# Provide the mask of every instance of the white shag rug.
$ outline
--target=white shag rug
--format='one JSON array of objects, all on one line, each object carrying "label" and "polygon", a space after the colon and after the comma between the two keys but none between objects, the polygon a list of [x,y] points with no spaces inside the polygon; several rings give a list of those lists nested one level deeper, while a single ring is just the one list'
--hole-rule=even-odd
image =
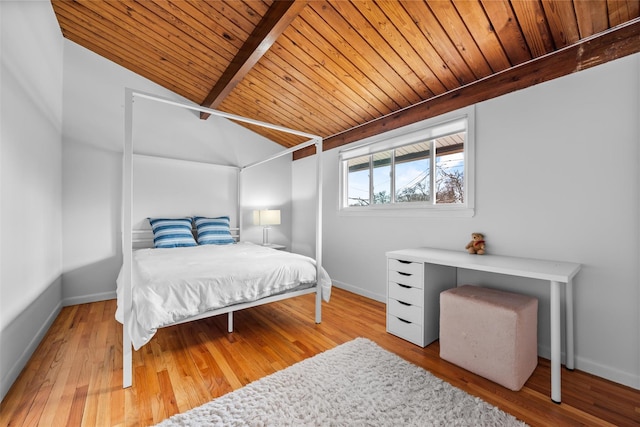
[{"label": "white shag rug", "polygon": [[437,378],[427,371],[383,349],[368,339],[358,338],[249,384],[201,406],[165,420],[159,426],[389,426],[527,426],[523,422],[491,405]]}]

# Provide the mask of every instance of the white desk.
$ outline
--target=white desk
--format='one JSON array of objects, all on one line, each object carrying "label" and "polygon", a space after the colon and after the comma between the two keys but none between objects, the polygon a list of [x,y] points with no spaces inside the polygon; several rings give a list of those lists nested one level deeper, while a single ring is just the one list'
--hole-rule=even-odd
[{"label": "white desk", "polygon": [[550,281],[550,319],[551,341],[551,399],[556,403],[561,403],[561,285],[565,284],[566,300],[566,367],[574,370],[573,299],[573,287],[572,280],[581,268],[581,264],[491,255],[471,255],[466,252],[445,250],[430,248],[416,248],[387,252],[386,257],[425,263],[479,271],[489,272]]}]

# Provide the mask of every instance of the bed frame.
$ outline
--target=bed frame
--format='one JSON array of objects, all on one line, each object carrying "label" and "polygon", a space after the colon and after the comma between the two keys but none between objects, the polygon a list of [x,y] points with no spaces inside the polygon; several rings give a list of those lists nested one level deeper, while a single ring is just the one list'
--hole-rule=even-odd
[{"label": "bed frame", "polygon": [[[151,230],[134,230],[132,217],[133,195],[133,123],[133,103],[135,98],[142,98],[183,108],[255,125],[308,138],[309,140],[302,144],[282,151],[265,159],[242,166],[238,166],[238,229],[232,229],[234,236],[238,241],[242,229],[241,194],[242,172],[247,169],[265,163],[303,148],[315,145],[317,165],[316,188],[316,245],[315,249],[316,265],[316,278],[320,277],[320,270],[322,266],[322,138],[318,136],[195,105],[180,102],[127,88],[125,88],[125,131],[123,161],[123,217],[122,226],[123,264],[123,333],[123,388],[131,387],[133,377],[132,366],[133,348],[128,328],[131,317],[132,298],[131,283],[131,269],[133,249],[150,246],[153,240]],[[228,331],[233,332],[233,312],[239,310],[312,293],[316,293],[315,302],[315,323],[321,323],[321,287],[316,284],[312,287],[275,295],[251,302],[236,304],[197,315],[172,324],[179,324],[223,314],[228,314]]]},{"label": "bed frame", "polygon": [[[316,293],[316,323],[321,323],[321,289],[316,285],[302,289],[294,289],[275,295],[263,298],[259,300],[250,302],[240,303],[210,311],[169,324],[164,327],[172,326],[223,314],[228,314],[228,333],[233,332],[233,313],[240,310],[290,298],[307,294]],[[154,238],[152,230],[150,229],[138,229],[132,230],[132,247],[135,249],[154,248],[153,241]],[[231,234],[237,243],[240,239],[240,228],[230,228]],[[195,228],[192,231],[195,237]]]}]

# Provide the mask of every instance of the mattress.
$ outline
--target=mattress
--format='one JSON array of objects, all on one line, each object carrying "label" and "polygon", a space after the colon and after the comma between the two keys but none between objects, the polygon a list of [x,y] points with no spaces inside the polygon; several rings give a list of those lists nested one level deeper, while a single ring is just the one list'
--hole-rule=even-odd
[{"label": "mattress", "polygon": [[[326,302],[330,299],[331,281],[326,271],[321,268],[317,282],[315,259],[285,251],[281,251],[246,242],[229,245],[204,245],[191,247],[134,250],[132,260],[132,313],[128,327],[134,348],[139,349],[153,337],[157,329],[205,312],[241,303],[254,301],[273,295],[286,292],[298,287],[317,283],[320,287],[322,297]],[[121,270],[117,280],[117,292],[118,304],[115,318],[123,324],[123,310],[122,306],[123,282]]]}]

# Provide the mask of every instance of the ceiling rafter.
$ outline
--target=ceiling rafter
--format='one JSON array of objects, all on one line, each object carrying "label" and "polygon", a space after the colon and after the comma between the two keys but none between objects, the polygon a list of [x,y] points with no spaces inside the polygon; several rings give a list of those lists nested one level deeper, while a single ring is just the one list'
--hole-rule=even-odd
[{"label": "ceiling rafter", "polygon": [[[307,5],[308,0],[282,0],[274,2],[245,42],[200,106],[216,109],[236,86],[253,68],[262,57],[276,41],[281,34],[288,28],[291,23]],[[201,119],[206,119],[211,115],[207,113],[200,113]]]},{"label": "ceiling rafter", "polygon": [[[544,82],[605,63],[640,51],[640,18],[635,18],[625,24],[583,41],[472,83],[378,119],[324,139],[323,150],[331,149],[416,122],[437,116],[463,107],[481,102]],[[293,159],[297,160],[315,154],[315,146],[304,148],[293,153]]]},{"label": "ceiling rafter", "polygon": [[[379,132],[441,112],[458,108],[548,80],[640,50],[640,41],[628,32],[640,18],[640,0],[418,0],[230,0],[218,1],[184,0],[50,0],[65,37],[199,105],[323,136],[327,148],[361,138],[370,132]],[[290,147],[303,143],[301,138],[244,124],[249,129],[283,146]],[[625,27],[629,43],[610,37]],[[551,63],[548,56],[561,52]],[[588,58],[588,51],[601,52]]]}]

